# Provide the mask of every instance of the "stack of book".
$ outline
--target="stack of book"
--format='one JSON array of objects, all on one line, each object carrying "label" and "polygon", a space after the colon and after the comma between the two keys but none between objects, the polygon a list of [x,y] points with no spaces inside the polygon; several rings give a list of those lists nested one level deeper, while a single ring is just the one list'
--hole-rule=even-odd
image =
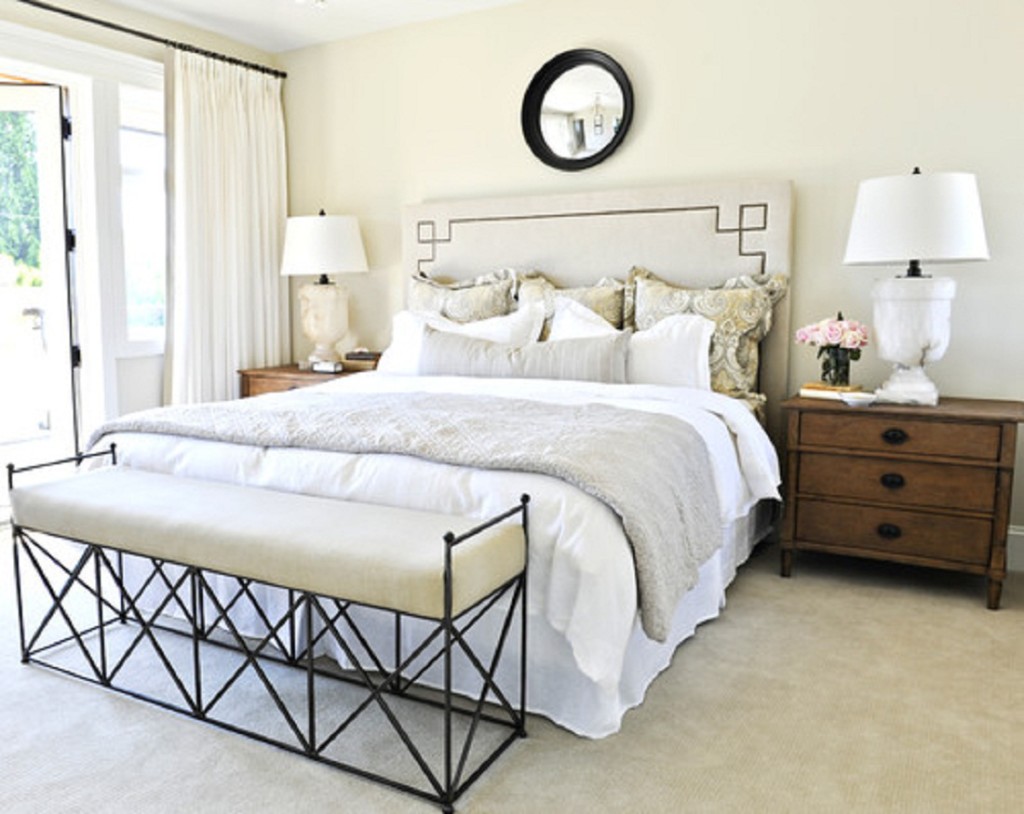
[{"label": "stack of book", "polygon": [[840,400],[842,394],[861,391],[862,387],[858,385],[835,386],[820,382],[805,383],[800,389],[799,394],[802,397]]},{"label": "stack of book", "polygon": [[344,369],[348,371],[356,371],[371,370],[375,369],[382,353],[378,352],[365,350],[355,350],[345,354],[343,361]]}]

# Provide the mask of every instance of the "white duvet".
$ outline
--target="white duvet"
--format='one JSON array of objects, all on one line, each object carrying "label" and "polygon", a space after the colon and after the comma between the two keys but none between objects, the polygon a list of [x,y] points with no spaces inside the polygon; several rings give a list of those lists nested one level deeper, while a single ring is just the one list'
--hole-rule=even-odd
[{"label": "white duvet", "polygon": [[[531,640],[531,664],[550,630],[567,641],[574,667],[606,697],[617,697],[626,654],[637,625],[637,594],[630,549],[617,514],[591,496],[547,475],[462,468],[399,455],[357,455],[301,449],[262,448],[152,434],[122,433],[103,440],[117,442],[120,463],[144,469],[392,505],[487,517],[513,505],[521,492],[531,493],[529,610],[532,624],[538,616],[549,630]],[[392,376],[374,372],[340,378],[315,388],[356,392],[455,392],[562,403],[598,402],[624,408],[672,415],[694,426],[708,447],[724,533],[762,498],[778,498],[779,466],[772,444],[746,404],[708,391],[650,385],[610,385],[571,381]],[[559,692],[560,681],[531,676],[530,706],[585,735],[607,734],[609,713],[596,728],[560,712],[561,699],[544,696]],[[517,421],[513,411],[500,420]]]}]

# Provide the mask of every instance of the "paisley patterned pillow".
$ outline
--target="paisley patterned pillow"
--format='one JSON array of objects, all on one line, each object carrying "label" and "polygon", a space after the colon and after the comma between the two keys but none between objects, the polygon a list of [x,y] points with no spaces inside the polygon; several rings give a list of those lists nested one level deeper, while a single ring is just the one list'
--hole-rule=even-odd
[{"label": "paisley patterned pillow", "polygon": [[[744,275],[728,279],[718,285],[707,287],[711,289],[759,288],[769,295],[773,308],[784,297],[788,290],[789,276],[784,274],[758,274],[756,275]],[[623,327],[635,327],[635,288],[634,281],[639,277],[650,279],[658,279],[653,273],[641,267],[634,267],[630,272],[624,295],[623,312]],[[688,286],[677,286],[683,288]]]},{"label": "paisley patterned pillow", "polygon": [[420,313],[436,314],[455,322],[465,323],[508,314],[514,306],[513,291],[517,273],[511,269],[503,269],[465,281],[446,282],[422,276],[410,278],[407,296],[408,309]]},{"label": "paisley patterned pillow", "polygon": [[755,275],[746,275],[728,279],[720,286],[714,286],[726,289],[759,289],[764,291],[768,296],[773,307],[784,297],[788,290],[789,278],[784,274],[759,274]]},{"label": "paisley patterned pillow", "polygon": [[634,269],[631,275],[634,292],[634,319],[636,330],[648,329],[661,319],[672,314],[698,314],[716,322],[710,350],[711,385],[713,390],[736,397],[758,399],[756,392],[759,360],[759,343],[771,327],[773,299],[763,285],[746,286],[739,282],[733,287],[693,289],[674,286],[641,269]]},{"label": "paisley patterned pillow", "polygon": [[565,297],[580,303],[601,316],[614,328],[619,329],[623,327],[623,315],[625,284],[621,281],[611,278],[603,278],[594,285],[585,287],[559,288],[538,271],[520,277],[517,298],[521,307],[532,302],[543,302],[545,309],[545,324],[540,338],[546,339],[550,330],[551,321],[554,314],[556,296]]}]

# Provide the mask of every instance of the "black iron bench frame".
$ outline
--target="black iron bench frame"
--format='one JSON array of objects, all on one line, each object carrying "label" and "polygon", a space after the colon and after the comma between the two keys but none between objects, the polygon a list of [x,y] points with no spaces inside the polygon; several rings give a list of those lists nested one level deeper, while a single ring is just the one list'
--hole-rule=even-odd
[{"label": "black iron bench frame", "polygon": [[[403,647],[403,619],[412,615],[389,608],[363,604],[92,543],[12,523],[21,660],[134,697],[408,793],[453,812],[455,802],[515,740],[526,736],[527,637],[526,615],[527,557],[521,572],[456,616],[452,612],[452,550],[486,529],[519,515],[526,547],[529,496],[523,495],[518,505],[458,535],[449,532],[444,538],[444,617],[437,619],[423,618],[428,626],[413,648]],[[420,786],[329,756],[328,749],[367,708],[380,709],[421,771]],[[220,718],[214,708],[240,677],[251,668],[287,724],[293,738],[287,741]],[[401,698],[439,709],[443,726],[441,766],[433,765],[394,711]],[[177,702],[150,695],[118,680],[125,665],[144,650],[141,643],[148,642],[181,698]],[[340,721],[324,727],[323,712],[317,708],[318,682],[335,681],[362,687],[368,695]],[[353,613],[358,608],[393,616],[392,664],[371,645]],[[293,715],[266,667],[271,664],[285,665],[305,673],[305,716]],[[213,651],[229,647],[244,657],[241,664],[215,692],[204,684],[205,666]],[[498,670],[515,617],[519,616],[518,692],[499,687]],[[467,639],[471,630],[489,614],[500,614],[500,632],[488,657],[479,657]],[[480,676],[481,687],[473,699],[458,695],[452,687],[452,659],[459,652]],[[248,601],[266,629],[261,639],[240,631],[230,617],[233,606]],[[30,577],[43,587],[50,605],[33,626],[26,617],[25,594]],[[107,455],[116,466],[116,448],[20,468],[8,464],[8,485],[13,490],[15,474]],[[191,666],[176,664],[161,641],[161,635],[185,636],[191,643]],[[492,749],[470,759],[472,747],[481,726],[509,730]],[[75,620],[65,603],[74,589],[82,589],[95,600],[88,620]],[[348,671],[315,656],[316,648],[326,639],[333,641],[349,659]],[[284,611],[273,618],[253,588],[263,585],[286,598]],[[112,626],[136,627],[131,644],[116,651],[108,645]],[[52,657],[70,648],[82,656],[85,669],[68,668]],[[126,560],[146,568],[138,587],[126,584]],[[419,680],[439,663],[444,677],[439,688],[424,687]],[[155,608],[143,608],[142,598],[155,584],[165,594]],[[210,583],[213,574],[231,584],[231,596]],[[452,731],[455,718],[465,721],[461,747]],[[67,540],[60,553],[45,540]],[[60,620],[69,632],[55,633]],[[172,609],[182,622],[169,618]]]}]

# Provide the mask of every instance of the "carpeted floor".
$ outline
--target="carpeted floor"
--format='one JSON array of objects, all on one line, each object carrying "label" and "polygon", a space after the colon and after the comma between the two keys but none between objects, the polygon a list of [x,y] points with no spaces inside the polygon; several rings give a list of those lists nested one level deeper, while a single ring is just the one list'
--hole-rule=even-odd
[{"label": "carpeted floor", "polygon": [[[1013,573],[1006,586],[1002,611],[985,610],[983,582],[975,578],[824,557],[799,556],[791,580],[777,577],[777,549],[770,547],[757,553],[730,589],[725,613],[679,650],[672,666],[655,682],[644,705],[628,714],[621,733],[600,741],[581,740],[541,719],[531,719],[530,738],[515,744],[459,803],[459,812],[900,812],[1016,812],[1024,809],[1024,576]],[[4,529],[0,578],[0,810],[6,814],[90,814],[320,812],[431,812],[435,807],[276,749],[19,662],[8,540]]]}]

